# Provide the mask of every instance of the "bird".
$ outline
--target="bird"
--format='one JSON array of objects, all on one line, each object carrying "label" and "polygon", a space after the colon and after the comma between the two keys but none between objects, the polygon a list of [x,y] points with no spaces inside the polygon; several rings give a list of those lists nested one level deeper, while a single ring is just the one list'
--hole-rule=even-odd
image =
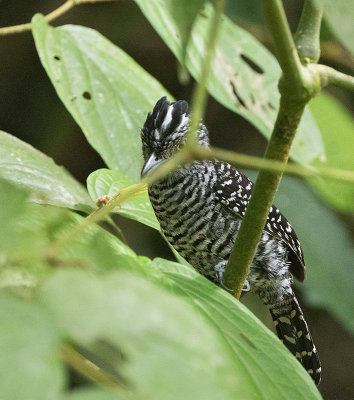
[{"label": "bird", "polygon": [[[242,173],[228,163],[216,160],[195,160],[174,170],[148,186],[149,198],[164,235],[177,252],[201,274],[217,285],[227,289],[223,280],[224,271],[252,193],[253,183]],[[300,306],[292,288],[293,277],[303,282],[306,274],[303,252],[298,238],[293,228],[278,208],[272,205],[253,261],[244,288],[245,292],[250,290],[258,296],[268,308],[273,319],[278,337],[303,366],[318,386],[321,379],[321,363],[306,321]],[[166,97],[162,97],[148,114],[141,130],[141,137],[144,162],[141,173],[142,178],[175,155],[186,143],[191,122],[191,113],[188,103],[184,100],[169,102]],[[195,135],[198,146],[209,147],[209,133],[204,123],[200,120]]]}]

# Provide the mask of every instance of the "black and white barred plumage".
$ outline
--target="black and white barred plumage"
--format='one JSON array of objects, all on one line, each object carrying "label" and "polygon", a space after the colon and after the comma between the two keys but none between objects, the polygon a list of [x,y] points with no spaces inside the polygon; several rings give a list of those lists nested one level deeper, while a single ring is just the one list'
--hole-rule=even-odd
[{"label": "black and white barred plumage", "polygon": [[[215,283],[220,284],[220,276],[215,267],[228,260],[233,245],[252,192],[253,183],[227,162],[215,161],[195,161],[171,173],[148,188],[151,202],[166,238],[181,255],[202,274]],[[313,378],[316,384],[320,383],[321,371],[320,362],[305,319],[291,287],[293,276],[302,282],[305,278],[305,267],[301,246],[296,234],[287,220],[276,207],[272,205],[248,278],[251,290],[259,296],[269,309],[273,318],[279,338],[296,357]],[[142,172],[142,176],[171,157],[185,142],[190,122],[188,104],[184,101],[169,103],[164,96],[157,103],[153,111],[148,115],[142,131],[143,150],[145,162]],[[208,132],[205,126],[201,122],[198,132],[198,144],[208,147],[209,143]]]}]

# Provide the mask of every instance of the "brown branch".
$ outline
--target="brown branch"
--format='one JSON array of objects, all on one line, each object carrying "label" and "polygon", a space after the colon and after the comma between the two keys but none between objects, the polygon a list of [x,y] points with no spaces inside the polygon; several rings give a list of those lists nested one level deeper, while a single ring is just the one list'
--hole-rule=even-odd
[{"label": "brown branch", "polygon": [[[65,14],[70,10],[76,5],[101,2],[110,2],[115,0],[67,0],[66,2],[50,13],[45,16],[46,22],[50,22]],[[31,22],[12,26],[4,27],[0,28],[0,36],[2,36],[30,31],[32,28]]]}]

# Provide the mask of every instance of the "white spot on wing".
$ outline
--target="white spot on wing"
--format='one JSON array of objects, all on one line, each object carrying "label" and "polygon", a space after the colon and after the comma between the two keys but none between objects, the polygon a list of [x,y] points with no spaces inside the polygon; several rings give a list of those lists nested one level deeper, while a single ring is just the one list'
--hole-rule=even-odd
[{"label": "white spot on wing", "polygon": [[289,325],[291,325],[290,319],[287,317],[281,317],[280,316],[279,321]]},{"label": "white spot on wing", "polygon": [[285,323],[289,325],[291,325],[291,322],[289,318],[285,317],[280,317],[279,320],[280,322]]},{"label": "white spot on wing", "polygon": [[291,343],[295,344],[296,343],[295,338],[287,336],[288,335],[284,335],[284,338]]}]

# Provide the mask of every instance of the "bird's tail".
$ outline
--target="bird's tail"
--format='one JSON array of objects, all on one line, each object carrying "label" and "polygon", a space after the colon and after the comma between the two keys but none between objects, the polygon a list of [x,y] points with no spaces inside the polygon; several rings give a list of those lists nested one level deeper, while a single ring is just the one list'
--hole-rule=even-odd
[{"label": "bird's tail", "polygon": [[270,307],[270,311],[275,325],[278,336],[289,350],[298,360],[308,372],[317,386],[320,383],[321,377],[321,365],[317,351],[312,339],[307,323],[304,318],[303,313],[295,296],[294,296],[278,305]]}]

